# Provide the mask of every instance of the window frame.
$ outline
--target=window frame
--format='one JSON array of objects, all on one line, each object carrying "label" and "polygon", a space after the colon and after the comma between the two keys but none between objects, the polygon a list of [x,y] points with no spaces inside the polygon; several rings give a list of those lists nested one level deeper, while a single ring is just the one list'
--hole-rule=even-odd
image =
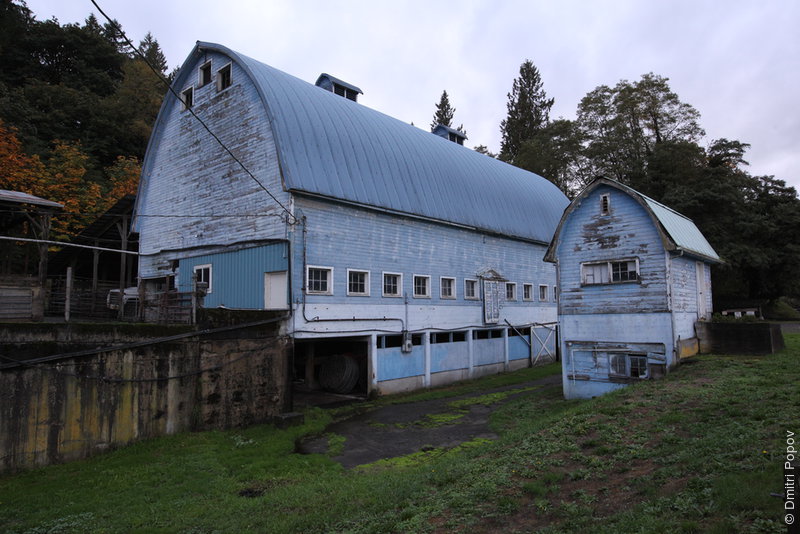
[{"label": "window frame", "polygon": [[[479,284],[477,279],[473,279],[465,278],[464,281],[464,299],[467,300],[476,300],[474,301],[480,300],[479,289]],[[467,290],[467,286],[469,282],[473,284],[473,291],[471,297]]]},{"label": "window frame", "polygon": [[610,193],[605,193],[600,195],[600,215],[605,216],[610,215],[611,208],[610,205]]},{"label": "window frame", "polygon": [[[523,287],[522,300],[528,302],[534,301],[534,295],[533,291],[534,285],[533,283],[523,283]],[[527,291],[528,295],[526,298],[526,292]]]},{"label": "window frame", "polygon": [[[218,69],[216,73],[216,88],[218,93],[224,91],[228,89],[233,86],[232,73],[232,62],[229,62]],[[223,73],[225,70],[228,74],[227,79],[228,84],[223,87],[223,84],[225,77]]]},{"label": "window frame", "polygon": [[[198,67],[198,88],[203,87],[211,83],[214,79],[212,67],[212,60],[210,59]],[[206,72],[208,75],[208,80],[205,79]]]},{"label": "window frame", "polygon": [[[381,292],[383,297],[392,298],[399,298],[403,296],[403,274],[394,272],[387,272],[383,271],[382,274],[382,279]],[[395,294],[385,293],[386,284],[386,276],[397,276],[397,293]]]},{"label": "window frame", "polygon": [[546,284],[540,284],[538,287],[539,291],[538,292],[539,302],[550,302],[549,295],[549,286]]},{"label": "window frame", "polygon": [[[641,283],[640,263],[638,258],[620,258],[622,259],[582,262],[580,264],[580,274],[581,286],[589,286],[615,284],[636,283]],[[635,271],[625,271],[629,273],[634,272],[636,278],[623,280],[614,280],[614,265],[628,264],[626,263],[634,263]],[[591,282],[587,282],[586,276],[588,267],[595,267],[598,266],[605,266],[606,275],[609,281]]]},{"label": "window frame", "polygon": [[[625,378],[642,380],[650,377],[649,372],[647,355],[640,353],[616,352],[607,352],[608,360],[609,377],[618,378]],[[619,366],[614,363],[615,358],[624,358],[625,369],[624,373],[619,373]],[[640,373],[635,376],[631,373],[634,367],[639,370]],[[635,366],[633,364],[634,358],[637,362]],[[645,373],[641,373],[642,367]]]},{"label": "window frame", "polygon": [[[307,265],[306,270],[305,288],[306,294],[313,295],[333,295],[334,293],[333,283],[334,277],[334,268],[329,266]],[[328,275],[327,278],[327,290],[325,291],[312,290],[310,286],[310,272],[312,269],[317,270],[327,271]]]},{"label": "window frame", "polygon": [[[362,269],[352,269],[348,268],[346,271],[347,281],[346,292],[347,296],[370,297],[370,271]],[[355,292],[351,290],[351,281],[350,277],[351,273],[359,273],[365,275],[364,284],[365,292]]]},{"label": "window frame", "polygon": [[[456,281],[455,277],[446,276],[442,276],[440,279],[440,298],[447,300],[453,300],[457,299]],[[450,295],[444,295],[444,281],[446,280],[450,281]]]},{"label": "window frame", "polygon": [[[431,275],[412,274],[412,290],[413,298],[424,298],[431,299]],[[417,293],[417,278],[421,278],[426,280],[426,294],[421,294]]]},{"label": "window frame", "polygon": [[[514,282],[505,282],[504,300],[510,302],[514,302],[518,300],[517,289],[517,284]],[[509,289],[511,292],[511,296],[509,299]]]},{"label": "window frame", "polygon": [[194,86],[190,86],[182,90],[180,94],[181,106],[181,110],[185,111],[191,108],[194,104]]},{"label": "window frame", "polygon": [[213,265],[210,263],[206,264],[200,264],[193,266],[193,270],[194,280],[195,284],[201,281],[197,278],[197,273],[206,270],[208,271],[208,276],[206,294],[212,293],[213,279]]}]

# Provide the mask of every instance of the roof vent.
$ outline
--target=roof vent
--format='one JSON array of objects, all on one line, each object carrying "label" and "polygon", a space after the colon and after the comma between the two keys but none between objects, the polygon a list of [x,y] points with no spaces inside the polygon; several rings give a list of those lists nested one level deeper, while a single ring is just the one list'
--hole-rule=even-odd
[{"label": "roof vent", "polygon": [[353,101],[357,101],[357,94],[364,94],[361,89],[353,85],[332,76],[326,73],[322,73],[318,78],[315,84],[317,86]]},{"label": "roof vent", "polygon": [[462,131],[451,128],[442,124],[438,124],[432,131],[432,133],[439,136],[463,146],[464,140],[468,138]]}]

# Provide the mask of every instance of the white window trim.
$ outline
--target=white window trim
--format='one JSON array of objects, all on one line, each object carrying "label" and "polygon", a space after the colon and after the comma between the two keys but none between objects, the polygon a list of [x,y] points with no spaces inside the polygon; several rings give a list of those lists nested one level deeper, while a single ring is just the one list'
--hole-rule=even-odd
[{"label": "white window trim", "polygon": [[213,278],[213,268],[212,264],[200,264],[193,267],[193,273],[195,276],[194,280],[197,281],[196,275],[197,271],[201,270],[208,269],[208,286],[206,290],[206,294],[210,294],[212,292]]},{"label": "white window trim", "polygon": [[[232,61],[220,67],[216,72],[215,79],[216,89],[218,93],[223,92],[227,90],[233,86],[233,74]],[[226,68],[230,68],[230,83],[228,87],[222,88],[221,74]]]},{"label": "white window trim", "polygon": [[610,193],[600,194],[600,213],[605,216],[610,214]]},{"label": "white window trim", "polygon": [[[347,291],[347,296],[357,296],[366,297],[370,296],[370,271],[362,269],[351,269],[347,268],[347,280],[346,278],[347,285],[346,287]],[[362,273],[366,274],[365,285],[365,293],[351,292],[350,287],[350,272]]]},{"label": "white window trim", "polygon": [[[203,87],[210,84],[214,81],[214,74],[212,68],[212,60],[209,60],[200,65],[198,69],[198,88]],[[208,66],[210,76],[210,80],[207,84],[203,82],[203,69]]]},{"label": "white window trim", "polygon": [[[334,268],[328,266],[310,265],[306,265],[305,281],[306,293],[310,295],[334,295],[333,287],[334,273]],[[328,283],[328,291],[324,292],[320,291],[314,291],[310,289],[309,284],[309,273],[311,269],[317,269],[326,270],[329,272]]]},{"label": "white window trim", "polygon": [[[514,282],[506,282],[504,289],[504,300],[509,301],[518,301],[517,288],[517,284]],[[508,298],[508,292],[509,288],[512,288],[512,298]]]},{"label": "white window trim", "polygon": [[[644,354],[633,354],[618,352],[608,354],[609,377],[628,378],[638,380],[648,379],[650,370],[649,371],[647,356]],[[644,369],[645,371],[643,375],[635,376],[631,376],[631,358],[635,358],[633,357],[644,360]],[[614,356],[618,356],[624,358],[625,366],[625,374],[622,374],[615,372],[612,362]]]},{"label": "white window trim", "polygon": [[[381,292],[383,297],[392,298],[399,298],[403,296],[403,274],[394,272],[382,272],[381,281]],[[397,294],[388,294],[384,292],[385,286],[385,277],[388,275],[398,276],[398,282],[397,286],[398,292]]]},{"label": "white window trim", "polygon": [[[194,86],[190,86],[183,90],[180,94],[181,106],[181,110],[184,111],[190,109],[194,104]],[[186,96],[187,92],[191,92],[191,97],[192,103],[187,106],[187,101]]]},{"label": "white window trim", "polygon": [[[413,298],[424,298],[431,299],[431,275],[412,274],[412,290]],[[426,288],[427,290],[427,294],[423,295],[416,294],[416,286],[415,282],[417,277],[426,278],[427,280]]]},{"label": "white window trim", "polygon": [[[455,277],[444,276],[440,278],[440,298],[447,300],[453,300],[457,298],[456,279]],[[443,280],[448,280],[452,281],[451,287],[452,295],[446,297],[443,293]]]},{"label": "white window trim", "polygon": [[[542,302],[550,302],[549,287],[547,284],[541,284],[538,286],[539,294],[538,292],[539,301]],[[543,299],[541,298],[542,294],[542,288],[546,289],[545,290],[545,298]]]},{"label": "white window trim", "polygon": [[[580,282],[581,286],[588,286],[612,284],[640,283],[641,279],[639,258],[620,258],[616,259],[584,262],[580,263]],[[622,263],[625,262],[635,262],[636,280],[613,281],[613,275],[612,264],[617,263]],[[585,267],[598,265],[606,265],[608,278],[608,282],[601,282],[585,283]]]},{"label": "white window trim", "polygon": [[[464,300],[480,300],[480,285],[477,279],[464,279]],[[466,288],[468,282],[474,282],[474,292],[473,296],[468,296]]]},{"label": "white window trim", "polygon": [[[522,300],[527,302],[534,301],[534,284],[532,283],[523,283],[523,285]],[[525,288],[530,288],[529,297],[525,298]]]}]

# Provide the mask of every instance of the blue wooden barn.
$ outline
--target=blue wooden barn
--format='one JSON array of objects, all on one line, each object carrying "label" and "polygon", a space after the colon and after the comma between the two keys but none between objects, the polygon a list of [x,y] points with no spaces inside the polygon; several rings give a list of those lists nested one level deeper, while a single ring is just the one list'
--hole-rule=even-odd
[{"label": "blue wooden barn", "polygon": [[[556,269],[542,259],[568,200],[550,181],[463,147],[463,134],[448,128],[433,134],[358,104],[360,88],[324,73],[314,85],[216,44],[198,42],[172,84],[180,98],[168,95],[159,114],[145,158],[134,220],[140,236],[140,282],[150,295],[174,287],[189,292],[194,280],[207,284],[206,307],[287,310],[286,332],[294,338],[297,375],[313,386],[327,362],[344,355],[357,362],[367,391],[390,392],[414,389],[523,366],[554,355],[553,329],[530,326],[556,322]],[[217,144],[203,123],[223,142]]]},{"label": "blue wooden barn", "polygon": [[694,322],[710,318],[712,309],[710,265],[722,261],[690,219],[624,185],[610,179],[598,178],[577,196],[565,211],[545,258],[556,264],[559,290],[558,310],[565,398],[586,398],[599,395],[639,380],[661,377],[683,357],[695,354],[698,348]]}]

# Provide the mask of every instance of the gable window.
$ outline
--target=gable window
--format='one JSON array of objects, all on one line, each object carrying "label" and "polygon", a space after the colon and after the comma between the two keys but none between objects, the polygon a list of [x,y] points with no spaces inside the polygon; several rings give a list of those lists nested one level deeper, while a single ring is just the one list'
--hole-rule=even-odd
[{"label": "gable window", "polygon": [[600,197],[600,207],[601,215],[610,215],[610,194],[601,194]]},{"label": "gable window", "polygon": [[369,296],[369,272],[367,271],[353,270],[347,269],[348,283],[348,289],[347,294],[350,296]]},{"label": "gable window", "polygon": [[546,285],[540,285],[539,288],[539,301],[543,302],[547,302],[548,300],[548,286]]},{"label": "gable window", "polygon": [[208,61],[199,67],[199,86],[202,87],[212,82],[212,74],[211,61]]},{"label": "gable window", "polygon": [[639,354],[609,353],[609,375],[614,376],[636,378],[648,378],[647,361],[647,356]]},{"label": "gable window", "polygon": [[634,282],[639,280],[639,264],[637,259],[629,260],[597,262],[587,263],[581,264],[581,280],[583,285],[591,285],[628,282]]},{"label": "gable window", "polygon": [[477,280],[471,279],[465,279],[464,284],[464,299],[476,300],[478,299],[477,284]]},{"label": "gable window", "polygon": [[220,91],[224,90],[231,86],[232,84],[231,64],[228,64],[220,69],[217,73],[217,90]]},{"label": "gable window", "polygon": [[516,296],[516,283],[508,282],[505,285],[505,296],[507,301],[515,301],[517,297]]},{"label": "gable window", "polygon": [[416,298],[430,298],[430,276],[424,275],[414,275],[413,280],[413,296]]},{"label": "gable window", "polygon": [[455,290],[455,279],[450,277],[440,277],[440,297],[443,299],[456,299]]},{"label": "gable window", "polygon": [[306,283],[307,289],[307,293],[312,294],[317,294],[332,295],[333,293],[332,279],[333,273],[333,269],[328,267],[323,267],[309,266],[307,269],[307,278]]},{"label": "gable window", "polygon": [[526,301],[532,301],[533,299],[533,285],[528,283],[524,283],[526,284],[523,284],[523,300]]},{"label": "gable window", "polygon": [[383,275],[383,297],[400,297],[402,289],[402,274],[385,272]]},{"label": "gable window", "polygon": [[182,106],[182,110],[186,110],[192,107],[193,103],[193,87],[186,88],[181,94]]},{"label": "gable window", "polygon": [[212,293],[212,264],[204,264],[202,265],[198,265],[193,268],[194,277],[195,283],[197,288],[205,288],[206,293]]}]

